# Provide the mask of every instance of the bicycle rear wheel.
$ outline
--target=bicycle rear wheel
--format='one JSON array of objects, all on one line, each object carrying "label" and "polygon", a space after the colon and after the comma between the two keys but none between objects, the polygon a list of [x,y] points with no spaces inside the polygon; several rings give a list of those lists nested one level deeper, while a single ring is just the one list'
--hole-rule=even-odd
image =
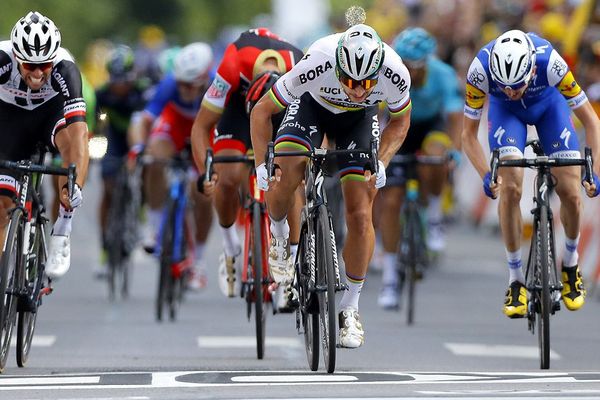
[{"label": "bicycle rear wheel", "polygon": [[[37,225],[32,245],[32,252],[29,254],[34,256],[27,260],[24,277],[23,281],[28,290],[27,295],[28,308],[23,307],[19,310],[17,326],[17,337],[16,356],[18,367],[24,367],[27,362],[35,329],[37,317],[37,307],[39,304],[39,297],[43,282],[43,266],[46,262],[42,235],[45,228],[44,224]],[[31,310],[29,307],[35,307]]]},{"label": "bicycle rear wheel", "polygon": [[316,233],[317,248],[320,250],[316,253],[317,269],[316,267],[319,305],[320,328],[323,340],[322,341],[323,357],[326,369],[328,373],[333,373],[335,369],[337,337],[336,321],[335,290],[336,279],[332,237],[333,233],[327,208],[324,204],[317,208]]},{"label": "bicycle rear wheel", "polygon": [[405,231],[406,236],[402,239],[406,241],[406,277],[408,286],[407,297],[407,324],[412,325],[414,320],[415,298],[417,275],[416,267],[418,254],[417,250],[418,242],[418,238],[417,238],[419,227],[418,215],[413,210],[409,210],[406,215],[405,222],[406,226]]},{"label": "bicycle rear wheel", "polygon": [[155,305],[156,317],[158,321],[162,321],[163,317],[163,308],[168,309],[173,297],[173,281],[171,272],[174,226],[174,206],[171,200],[167,207],[167,213],[164,217],[164,221],[162,222],[160,240],[161,238],[161,249],[159,257],[159,275],[157,296]]},{"label": "bicycle rear wheel", "polygon": [[0,297],[2,301],[0,312],[0,372],[4,371],[10,346],[11,338],[16,316],[18,298],[12,293],[20,288],[19,284],[19,280],[21,257],[23,222],[23,212],[19,209],[15,209],[12,213],[3,254],[0,260]]},{"label": "bicycle rear wheel", "polygon": [[539,247],[540,251],[538,254],[539,262],[538,266],[540,269],[541,289],[539,293],[539,311],[540,315],[538,319],[538,339],[540,351],[540,369],[548,369],[550,365],[550,314],[553,306],[550,292],[549,283],[550,260],[551,256],[550,251],[550,236],[548,214],[548,208],[545,204],[540,207],[539,238]]},{"label": "bicycle rear wheel", "polygon": [[260,203],[254,202],[252,206],[252,222],[253,226],[252,245],[252,261],[253,285],[255,308],[256,339],[257,343],[257,359],[263,359],[264,355],[266,327],[266,307],[264,295],[265,295],[263,283],[263,260],[265,260],[265,250],[263,247],[263,233],[264,231],[263,216]]},{"label": "bicycle rear wheel", "polygon": [[303,329],[306,354],[309,367],[312,371],[317,371],[319,362],[319,324],[318,301],[310,290],[311,271],[312,269],[310,263],[314,261],[314,242],[308,232],[308,225],[303,212],[300,240],[296,259],[295,268],[296,277],[295,281],[298,291],[300,306],[298,310]]}]

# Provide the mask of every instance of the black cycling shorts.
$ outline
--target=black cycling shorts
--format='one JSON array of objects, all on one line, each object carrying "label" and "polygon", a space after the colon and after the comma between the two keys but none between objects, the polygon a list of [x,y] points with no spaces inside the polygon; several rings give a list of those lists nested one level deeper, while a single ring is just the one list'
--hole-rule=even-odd
[{"label": "black cycling shorts", "polygon": [[[38,152],[40,144],[54,150],[53,135],[65,126],[63,100],[61,96],[56,96],[33,110],[27,110],[17,106],[0,101],[0,159],[14,161],[29,159]],[[10,171],[0,170],[0,195],[13,197],[16,189],[14,179],[18,174]]]},{"label": "black cycling shorts", "polygon": [[[420,122],[411,122],[406,138],[397,154],[414,154],[421,149],[426,138],[432,132],[441,131],[443,128],[443,119],[439,116],[428,120]],[[402,186],[406,181],[406,171],[404,166],[394,161],[393,157],[386,169],[386,186]]]},{"label": "black cycling shorts", "polygon": [[337,149],[365,149],[365,154],[350,156],[337,156],[337,162],[341,180],[359,180],[364,179],[364,170],[371,165],[369,158],[371,138],[379,139],[380,134],[377,110],[377,106],[335,114],[321,106],[309,93],[305,93],[301,98],[293,102],[287,107],[283,121],[278,130],[275,142],[276,148],[294,148],[300,150],[307,150],[321,146],[325,134],[329,142],[334,142]]}]

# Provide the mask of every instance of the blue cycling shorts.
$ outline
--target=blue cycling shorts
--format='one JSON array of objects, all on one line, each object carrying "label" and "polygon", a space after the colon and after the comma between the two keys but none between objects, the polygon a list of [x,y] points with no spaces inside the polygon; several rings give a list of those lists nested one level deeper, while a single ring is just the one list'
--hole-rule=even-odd
[{"label": "blue cycling shorts", "polygon": [[490,99],[490,105],[488,115],[488,142],[491,150],[500,149],[500,158],[511,156],[523,157],[524,150],[527,138],[527,125],[532,125],[536,127],[540,142],[546,155],[556,158],[580,158],[580,147],[578,138],[570,116],[570,109],[561,94],[557,90],[556,93],[546,97],[525,109],[520,101],[513,101],[509,102],[493,98]]}]

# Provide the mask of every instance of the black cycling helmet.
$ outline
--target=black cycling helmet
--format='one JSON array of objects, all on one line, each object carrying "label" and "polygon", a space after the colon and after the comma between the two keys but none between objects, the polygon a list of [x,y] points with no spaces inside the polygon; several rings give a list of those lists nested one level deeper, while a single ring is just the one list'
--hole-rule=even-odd
[{"label": "black cycling helmet", "polygon": [[257,75],[250,84],[246,94],[245,103],[245,109],[248,116],[249,116],[253,108],[263,95],[267,93],[273,85],[281,76],[278,72],[274,71],[265,71]]},{"label": "black cycling helmet", "polygon": [[132,49],[125,45],[118,45],[113,49],[107,62],[106,67],[110,77],[110,81],[115,82],[126,82],[135,80],[134,63],[134,53]]}]

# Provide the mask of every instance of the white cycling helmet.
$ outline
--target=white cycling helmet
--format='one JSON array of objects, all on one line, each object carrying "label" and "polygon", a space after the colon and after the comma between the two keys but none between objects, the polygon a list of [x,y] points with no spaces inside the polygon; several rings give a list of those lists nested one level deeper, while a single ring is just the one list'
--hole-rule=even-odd
[{"label": "white cycling helmet", "polygon": [[369,26],[364,24],[359,24],[351,27],[342,35],[338,43],[336,54],[336,62],[338,71],[355,80],[361,80],[374,77],[379,71],[383,63],[384,55],[383,45],[381,40],[375,30]]},{"label": "white cycling helmet", "polygon": [[497,38],[490,52],[489,61],[491,75],[493,80],[500,85],[513,88],[521,86],[528,82],[531,77],[536,61],[536,50],[531,39],[525,32],[518,30],[512,30],[506,32]]},{"label": "white cycling helmet", "polygon": [[176,80],[181,82],[194,83],[207,79],[213,62],[213,53],[210,46],[207,43],[197,42],[188,45],[181,49],[176,56],[173,65],[173,72]]},{"label": "white cycling helmet", "polygon": [[22,18],[16,23],[11,32],[11,40],[14,54],[18,62],[38,63],[42,63],[54,61],[61,44],[61,35],[58,29],[50,19],[37,12],[29,12],[26,16]]}]

